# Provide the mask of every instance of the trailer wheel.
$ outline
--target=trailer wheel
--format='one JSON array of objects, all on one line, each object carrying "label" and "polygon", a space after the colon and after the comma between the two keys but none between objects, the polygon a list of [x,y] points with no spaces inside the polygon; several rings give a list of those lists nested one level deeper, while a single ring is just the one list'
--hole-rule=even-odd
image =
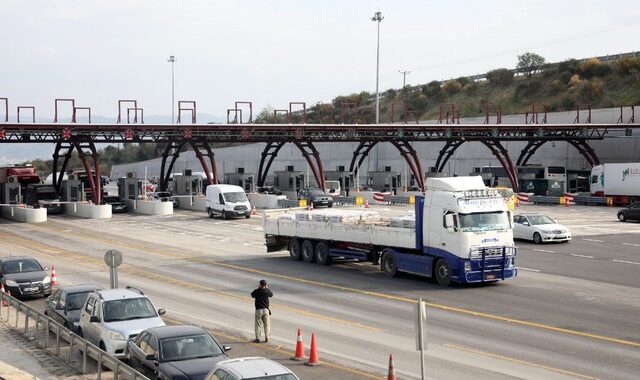
[{"label": "trailer wheel", "polygon": [[436,262],[435,269],[435,278],[437,282],[440,286],[449,286],[451,282],[451,270],[449,265],[446,260],[440,259]]},{"label": "trailer wheel", "polygon": [[327,265],[331,264],[332,258],[329,254],[329,250],[327,244],[324,242],[319,242],[316,246],[315,252],[316,258],[316,262],[319,264],[323,265]]},{"label": "trailer wheel", "polygon": [[291,258],[296,261],[301,260],[302,256],[301,255],[301,250],[300,243],[298,239],[291,239],[289,243],[289,253]]},{"label": "trailer wheel", "polygon": [[382,259],[382,269],[385,275],[390,278],[396,277],[398,273],[397,263],[394,255],[390,252],[383,252]]},{"label": "trailer wheel", "polygon": [[302,245],[301,253],[302,255],[302,259],[306,262],[310,263],[315,261],[315,249],[313,242],[310,240],[305,240]]}]

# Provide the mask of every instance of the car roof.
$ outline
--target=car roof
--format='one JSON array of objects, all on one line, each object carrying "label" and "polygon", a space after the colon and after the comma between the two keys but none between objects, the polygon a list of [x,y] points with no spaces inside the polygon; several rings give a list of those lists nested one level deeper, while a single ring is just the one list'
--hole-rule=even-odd
[{"label": "car roof", "polygon": [[34,258],[35,257],[27,256],[8,256],[0,259],[1,261],[6,262],[15,261],[28,260],[32,260],[39,261]]},{"label": "car roof", "polygon": [[272,360],[261,357],[246,357],[244,358],[238,358],[221,361],[217,364],[217,368],[223,368],[242,378],[251,378],[267,376],[280,375],[291,373],[291,371],[282,365]]},{"label": "car roof", "polygon": [[91,291],[100,290],[103,288],[99,285],[95,284],[78,284],[76,285],[70,285],[59,287],[59,290],[63,291],[67,293],[75,293]]},{"label": "car roof", "polygon": [[131,290],[127,289],[122,289],[116,288],[118,289],[110,289],[98,290],[94,292],[99,294],[103,300],[108,301],[119,299],[146,298],[146,296]]},{"label": "car roof", "polygon": [[191,325],[174,325],[170,326],[162,326],[150,328],[145,330],[155,336],[159,339],[178,337],[184,336],[197,335],[208,334],[205,330],[197,326]]}]

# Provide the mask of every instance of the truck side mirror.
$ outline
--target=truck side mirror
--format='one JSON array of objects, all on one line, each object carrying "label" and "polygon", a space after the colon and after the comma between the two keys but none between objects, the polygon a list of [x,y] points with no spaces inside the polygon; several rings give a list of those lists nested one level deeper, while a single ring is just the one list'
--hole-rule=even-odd
[{"label": "truck side mirror", "polygon": [[457,227],[455,226],[454,215],[455,214],[445,214],[444,219],[444,225],[447,230],[452,231],[457,231]]}]

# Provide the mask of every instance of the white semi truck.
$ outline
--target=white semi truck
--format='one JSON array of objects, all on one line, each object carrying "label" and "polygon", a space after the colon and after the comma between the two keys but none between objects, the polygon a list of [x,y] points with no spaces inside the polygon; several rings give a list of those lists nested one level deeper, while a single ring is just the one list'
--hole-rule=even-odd
[{"label": "white semi truck", "polygon": [[595,166],[591,169],[590,191],[592,195],[609,197],[613,198],[613,203],[623,205],[634,203],[640,200],[640,163],[606,163],[601,165]]},{"label": "white semi truck", "polygon": [[486,188],[480,176],[474,177],[427,178],[425,196],[415,197],[415,217],[387,217],[362,209],[353,209],[313,211],[275,211],[266,214],[264,220],[266,244],[269,252],[288,248],[291,259],[328,265],[335,258],[380,262],[382,271],[389,277],[395,277],[400,271],[434,278],[440,285],[447,286],[452,282],[471,283],[503,280],[516,277],[517,271],[515,264],[516,249],[514,245],[512,229],[512,216],[497,190]]}]

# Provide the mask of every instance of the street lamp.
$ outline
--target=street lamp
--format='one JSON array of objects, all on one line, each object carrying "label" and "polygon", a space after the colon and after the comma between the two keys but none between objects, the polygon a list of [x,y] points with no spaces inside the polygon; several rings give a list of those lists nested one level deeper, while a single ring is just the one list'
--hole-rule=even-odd
[{"label": "street lamp", "polygon": [[172,119],[171,123],[175,125],[175,109],[174,88],[174,68],[175,62],[178,60],[172,55],[168,58],[167,62],[171,62],[171,83],[172,109]]},{"label": "street lamp", "polygon": [[379,102],[379,56],[380,48],[379,50],[380,44],[380,23],[384,18],[380,12],[375,12],[374,16],[371,20],[377,23],[377,43],[376,66],[376,124],[379,124],[379,111],[380,107]]},{"label": "street lamp", "polygon": [[405,70],[399,70],[399,73],[403,75],[403,84],[402,88],[406,87],[406,76],[411,73],[411,71]]}]

